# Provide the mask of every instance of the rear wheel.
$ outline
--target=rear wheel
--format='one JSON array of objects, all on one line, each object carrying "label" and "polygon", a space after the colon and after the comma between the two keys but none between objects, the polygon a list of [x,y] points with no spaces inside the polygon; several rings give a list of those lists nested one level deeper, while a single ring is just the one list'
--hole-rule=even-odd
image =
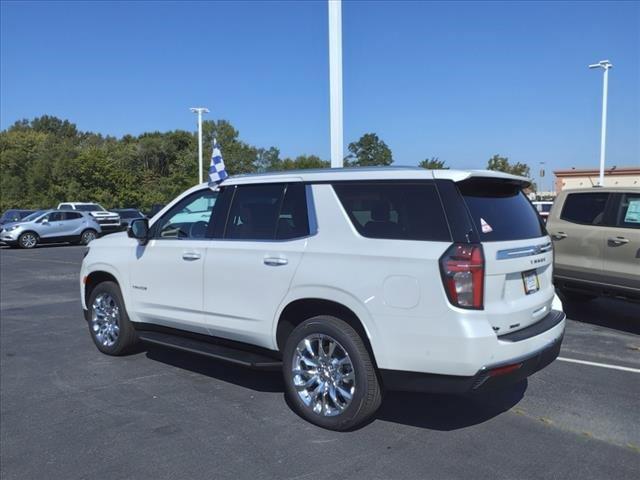
[{"label": "rear wheel", "polygon": [[38,241],[38,235],[33,232],[24,232],[19,236],[18,240],[18,244],[20,248],[27,249],[33,248],[37,245]]},{"label": "rear wheel", "polygon": [[373,361],[361,337],[349,324],[335,317],[322,315],[308,319],[295,328],[287,340],[284,351],[283,369],[287,395],[296,412],[308,421],[324,428],[341,431],[351,429],[364,423],[373,415],[380,405],[382,396]]},{"label": "rear wheel", "polygon": [[86,229],[88,230],[83,231],[80,238],[80,243],[83,245],[87,245],[97,237],[97,233],[95,230],[91,229]]},{"label": "rear wheel", "polygon": [[115,282],[107,281],[99,284],[92,291],[88,301],[89,313],[89,326],[92,339],[99,350],[105,354],[117,356],[127,353],[137,342],[137,336],[127,314],[119,287]]}]

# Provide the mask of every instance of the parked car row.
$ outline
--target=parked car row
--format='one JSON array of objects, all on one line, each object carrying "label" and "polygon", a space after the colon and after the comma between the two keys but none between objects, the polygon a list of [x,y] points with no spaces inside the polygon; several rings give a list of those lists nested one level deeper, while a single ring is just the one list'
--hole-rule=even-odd
[{"label": "parked car row", "polygon": [[33,248],[39,244],[52,243],[68,243],[87,244],[97,237],[109,233],[126,230],[130,221],[136,218],[146,218],[138,209],[116,209],[108,211],[98,203],[92,202],[63,202],[58,205],[56,209],[29,210],[17,209],[8,210],[2,215],[0,223],[0,243],[23,248]]}]

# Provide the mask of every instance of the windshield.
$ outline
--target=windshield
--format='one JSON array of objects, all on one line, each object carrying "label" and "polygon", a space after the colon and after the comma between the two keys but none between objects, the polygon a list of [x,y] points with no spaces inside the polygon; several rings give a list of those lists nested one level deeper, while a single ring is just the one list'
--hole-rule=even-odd
[{"label": "windshield", "polygon": [[98,204],[84,204],[80,205],[76,205],[75,209],[79,211],[91,212],[92,211],[105,211],[103,207],[102,207]]},{"label": "windshield", "polygon": [[22,219],[23,222],[27,222],[32,221],[36,219],[47,212],[46,210],[39,210],[28,215]]},{"label": "windshield", "polygon": [[518,185],[499,180],[478,178],[465,181],[458,184],[461,192],[468,207],[474,223],[482,241],[505,241],[537,238],[545,235],[541,222],[537,213]]}]

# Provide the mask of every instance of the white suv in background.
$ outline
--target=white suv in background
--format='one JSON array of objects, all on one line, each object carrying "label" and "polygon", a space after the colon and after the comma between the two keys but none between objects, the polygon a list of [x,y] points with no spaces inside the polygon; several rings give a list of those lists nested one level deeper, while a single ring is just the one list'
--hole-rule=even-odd
[{"label": "white suv in background", "polygon": [[126,352],[137,340],[193,352],[255,368],[282,368],[288,397],[299,415],[324,428],[346,430],[365,422],[380,405],[383,389],[465,393],[522,380],[557,358],[565,327],[565,314],[553,309],[552,245],[535,209],[521,191],[529,182],[524,178],[488,171],[432,171],[405,167],[304,171],[231,177],[215,191],[202,184],[182,194],[153,218],[133,220],[127,233],[116,234],[92,242],[81,269],[81,298],[93,340],[100,351],[114,356]]},{"label": "white suv in background", "polygon": [[57,210],[71,210],[87,212],[99,223],[104,233],[105,232],[117,230],[121,227],[121,221],[120,216],[116,213],[108,211],[98,203],[82,202],[66,202],[58,204]]}]

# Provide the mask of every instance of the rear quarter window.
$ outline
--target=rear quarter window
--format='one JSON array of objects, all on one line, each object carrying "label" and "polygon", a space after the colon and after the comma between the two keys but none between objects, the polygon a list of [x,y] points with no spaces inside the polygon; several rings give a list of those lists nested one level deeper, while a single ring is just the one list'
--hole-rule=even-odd
[{"label": "rear quarter window", "polygon": [[356,230],[364,237],[383,239],[438,241],[451,241],[451,236],[435,184],[426,182],[343,182],[333,184],[333,188]]},{"label": "rear quarter window", "polygon": [[546,235],[546,233],[536,210],[521,190],[520,185],[499,179],[473,178],[459,183],[458,187],[464,199],[475,226],[482,242],[520,240],[540,237]]}]

